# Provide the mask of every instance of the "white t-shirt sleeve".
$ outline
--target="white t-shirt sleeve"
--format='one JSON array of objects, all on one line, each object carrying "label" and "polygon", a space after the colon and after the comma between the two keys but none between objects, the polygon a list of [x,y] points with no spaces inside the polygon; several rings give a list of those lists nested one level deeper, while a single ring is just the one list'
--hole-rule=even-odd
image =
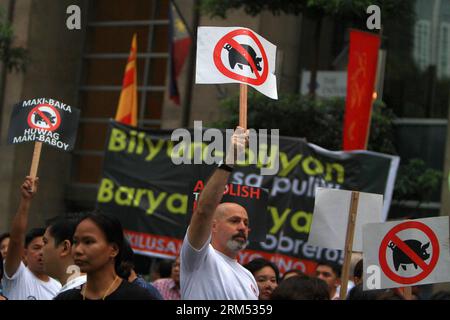
[{"label": "white t-shirt sleeve", "polygon": [[191,272],[199,268],[201,264],[205,259],[207,255],[211,238],[211,234],[201,249],[197,250],[190,243],[188,237],[188,233],[189,227],[188,227],[181,249],[180,257],[181,256],[182,269],[186,270]]},{"label": "white t-shirt sleeve", "polygon": [[[19,278],[25,271],[25,266],[22,261],[21,261],[18,268],[14,274],[10,276],[10,274],[9,276],[4,268],[4,276],[5,280],[9,281],[13,281]],[[5,266],[5,261],[3,261],[4,263]]]}]

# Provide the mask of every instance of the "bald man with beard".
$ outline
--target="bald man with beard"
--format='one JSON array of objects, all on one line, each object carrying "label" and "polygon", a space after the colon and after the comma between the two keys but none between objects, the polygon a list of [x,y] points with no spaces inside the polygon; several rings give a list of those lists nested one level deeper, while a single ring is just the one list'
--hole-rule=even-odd
[{"label": "bald man with beard", "polygon": [[231,149],[228,153],[225,163],[218,167],[209,179],[200,195],[197,207],[193,214],[180,253],[181,262],[180,279],[181,299],[186,300],[257,300],[259,294],[257,284],[252,274],[237,262],[238,253],[246,247],[249,232],[247,212],[245,208],[235,203],[220,203],[237,155],[243,151],[248,140],[248,131],[238,126],[232,137]]}]

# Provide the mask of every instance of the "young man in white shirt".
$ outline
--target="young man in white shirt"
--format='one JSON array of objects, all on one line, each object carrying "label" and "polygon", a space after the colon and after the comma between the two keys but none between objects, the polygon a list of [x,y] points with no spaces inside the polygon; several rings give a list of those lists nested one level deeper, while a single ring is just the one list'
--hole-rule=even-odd
[{"label": "young man in white shirt", "polygon": [[232,148],[227,155],[226,165],[222,165],[212,174],[200,196],[197,207],[192,216],[181,250],[181,264],[180,279],[181,299],[213,300],[257,300],[259,294],[257,284],[252,274],[237,262],[238,252],[246,247],[249,232],[248,223],[248,216],[244,207],[234,203],[220,203],[232,169],[231,165],[235,162],[237,153],[243,153],[248,137],[248,131],[238,127],[232,137]]},{"label": "young man in white shirt", "polygon": [[[44,271],[42,255],[44,229],[33,229],[24,237],[28,222],[28,215],[32,198],[36,192],[37,180],[27,176],[21,187],[21,198],[18,210],[13,220],[10,235],[10,241],[4,264],[4,275],[2,281],[3,289],[3,293],[9,300],[50,300],[57,294],[61,287],[60,283],[48,276]],[[22,261],[23,257],[26,265]]]},{"label": "young man in white shirt", "polygon": [[80,273],[80,268],[75,265],[71,252],[72,250],[73,238],[78,221],[74,218],[59,218],[51,223],[46,229],[43,239],[44,245],[43,251],[44,271],[50,276],[56,279],[61,283],[62,287],[58,294],[65,291],[79,287],[86,282],[86,275]]}]

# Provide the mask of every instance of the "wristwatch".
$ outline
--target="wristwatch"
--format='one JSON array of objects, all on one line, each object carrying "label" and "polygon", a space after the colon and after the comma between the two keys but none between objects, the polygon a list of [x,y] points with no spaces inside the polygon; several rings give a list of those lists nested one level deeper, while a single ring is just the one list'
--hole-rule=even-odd
[{"label": "wristwatch", "polygon": [[218,165],[218,169],[221,169],[226,171],[231,172],[233,171],[233,167],[228,165],[223,162],[223,160],[221,160]]}]

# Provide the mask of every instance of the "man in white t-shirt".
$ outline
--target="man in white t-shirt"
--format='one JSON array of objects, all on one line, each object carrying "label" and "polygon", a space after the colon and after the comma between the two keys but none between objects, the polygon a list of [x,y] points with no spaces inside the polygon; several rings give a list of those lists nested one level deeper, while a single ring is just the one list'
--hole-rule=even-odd
[{"label": "man in white t-shirt", "polygon": [[181,264],[180,279],[181,299],[192,300],[192,299],[203,300],[213,299],[218,300],[257,300],[259,294],[257,284],[252,274],[237,262],[238,252],[246,247],[249,232],[248,223],[248,216],[244,207],[234,203],[223,203],[219,205],[232,170],[231,164],[235,163],[235,155],[242,153],[248,138],[248,131],[238,127],[232,137],[232,148],[227,155],[226,165],[222,164],[211,176],[200,196],[197,207],[192,216],[181,250]]},{"label": "man in white t-shirt", "polygon": [[[50,300],[57,294],[61,287],[61,284],[47,275],[44,271],[42,255],[43,243],[43,236],[45,229],[41,228],[33,229],[25,236],[28,220],[28,215],[32,198],[36,191],[37,178],[26,177],[25,181],[21,187],[21,198],[18,210],[13,220],[10,235],[10,241],[7,254],[4,263],[4,275],[2,279],[3,293],[9,300]],[[26,266],[22,261],[23,256]]]},{"label": "man in white t-shirt", "polygon": [[86,275],[80,273],[80,268],[74,264],[74,260],[71,253],[74,233],[78,223],[78,219],[74,217],[68,217],[66,218],[59,218],[51,222],[50,225],[46,228],[43,240],[44,244],[43,253],[44,271],[51,277],[55,278],[61,283],[62,287],[58,294],[65,291],[79,287],[86,282]]}]

